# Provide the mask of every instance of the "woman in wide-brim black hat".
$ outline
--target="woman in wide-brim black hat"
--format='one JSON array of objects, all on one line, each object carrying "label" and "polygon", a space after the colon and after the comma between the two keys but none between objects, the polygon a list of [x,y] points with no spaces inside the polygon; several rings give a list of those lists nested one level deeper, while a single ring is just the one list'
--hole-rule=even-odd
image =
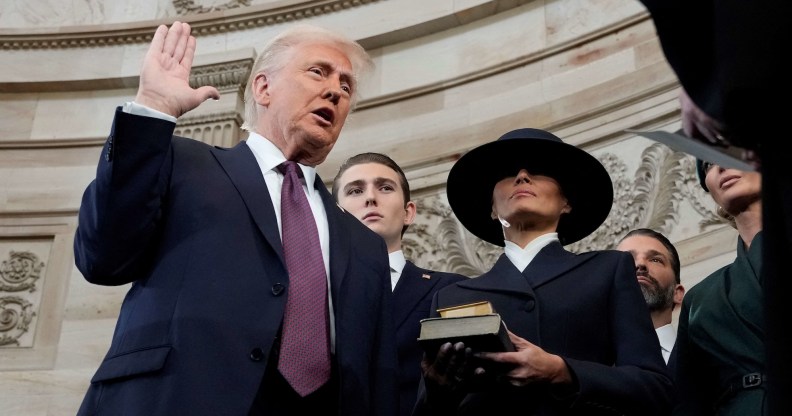
[{"label": "woman in wide-brim black hat", "polygon": [[426,355],[422,364],[424,381],[414,415],[471,415],[511,413],[551,415],[598,414],[605,409],[615,414],[664,415],[670,413],[673,389],[646,304],[636,278],[634,261],[630,253],[608,250],[574,254],[562,246],[581,240],[597,229],[606,219],[612,206],[613,188],[608,172],[596,158],[546,131],[526,128],[509,132],[497,140],[478,147],[463,155],[450,170],[447,186],[448,201],[460,222],[473,234],[490,243],[504,247],[504,253],[487,273],[443,288],[434,296],[432,310],[489,300],[509,330],[515,352],[470,351],[459,338]]},{"label": "woman in wide-brim black hat", "polygon": [[[529,222],[532,233],[539,231],[557,232],[561,243],[565,245],[581,240],[594,231],[604,222],[610,212],[613,200],[613,188],[609,174],[599,161],[588,153],[543,130],[526,128],[509,132],[497,140],[475,148],[461,157],[450,171],[447,183],[447,193],[450,206],[461,223],[476,236],[495,245],[504,246],[504,234],[519,234],[518,224],[523,220]],[[508,200],[496,201],[493,194],[496,185],[509,178],[516,180],[520,171],[526,172],[529,185],[533,178],[549,178],[557,184],[564,203],[557,212],[541,210],[545,195],[525,195],[524,199],[518,195]],[[500,202],[507,203],[512,201],[516,203],[524,202],[525,209],[514,213],[515,218],[497,218],[494,204]],[[502,223],[504,219],[511,225],[507,227]],[[536,207],[528,205],[535,202]]]}]

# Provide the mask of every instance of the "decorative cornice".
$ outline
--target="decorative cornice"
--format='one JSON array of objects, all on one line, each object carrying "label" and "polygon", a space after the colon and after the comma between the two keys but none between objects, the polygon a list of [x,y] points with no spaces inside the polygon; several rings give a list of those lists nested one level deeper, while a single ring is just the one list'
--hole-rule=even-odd
[{"label": "decorative cornice", "polygon": [[106,137],[100,138],[63,139],[22,140],[18,140],[0,141],[0,150],[20,150],[43,149],[77,148],[84,147],[100,147],[104,145]]},{"label": "decorative cornice", "polygon": [[[265,5],[214,11],[184,17],[183,21],[190,23],[193,33],[196,37],[256,28],[328,14],[384,0],[305,0],[279,6]],[[57,49],[98,47],[142,43],[150,42],[155,28],[160,24],[169,23],[173,18],[143,22],[134,28],[126,24],[96,26],[100,29],[66,31],[59,28],[50,32],[33,33],[29,30],[22,34],[15,34],[8,30],[0,30],[0,50]]]},{"label": "decorative cornice", "polygon": [[193,68],[190,75],[190,85],[194,88],[209,85],[213,86],[221,92],[230,92],[237,91],[245,86],[254,62],[253,58],[202,66]]},{"label": "decorative cornice", "polygon": [[241,125],[243,121],[241,115],[236,112],[225,112],[221,113],[216,113],[207,115],[193,116],[184,116],[178,119],[177,130],[192,126],[226,122],[230,120],[234,121],[239,125]]}]

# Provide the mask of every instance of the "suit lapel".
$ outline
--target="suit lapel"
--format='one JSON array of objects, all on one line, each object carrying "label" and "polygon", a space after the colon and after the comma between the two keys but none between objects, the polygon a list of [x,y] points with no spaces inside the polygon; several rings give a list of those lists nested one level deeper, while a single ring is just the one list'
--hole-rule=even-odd
[{"label": "suit lapel", "polygon": [[340,216],[345,215],[338,206],[320,178],[318,173],[314,182],[316,190],[320,193],[326,213],[328,221],[329,237],[330,280],[333,294],[337,295],[340,291],[343,279],[345,277],[350,257],[350,232],[344,228],[344,219]]},{"label": "suit lapel", "polygon": [[436,285],[440,279],[428,279],[421,277],[429,271],[417,267],[411,262],[407,261],[394,291],[394,316],[397,328],[401,326],[415,307]]},{"label": "suit lapel", "polygon": [[503,253],[490,270],[479,277],[466,280],[458,283],[459,286],[475,290],[517,294],[522,295],[530,295],[534,292],[524,277],[508,258]]},{"label": "suit lapel", "polygon": [[585,253],[578,255],[572,253],[565,250],[559,242],[550,243],[540,251],[522,273],[526,278],[531,287],[536,288],[566,273],[571,270],[580,266],[594,257],[594,253]]},{"label": "suit lapel", "polygon": [[541,250],[522,273],[516,268],[506,255],[502,254],[491,270],[477,278],[472,279],[459,283],[460,286],[478,290],[533,295],[533,290],[579,266],[593,258],[595,253],[587,253],[576,255],[565,250],[560,243],[555,242],[548,245]]},{"label": "suit lapel", "polygon": [[274,209],[266,183],[262,175],[261,170],[252,152],[245,142],[241,142],[231,149],[223,149],[213,148],[212,152],[240,194],[247,208],[259,229],[278,256],[285,268],[285,261],[283,257],[283,250]]}]

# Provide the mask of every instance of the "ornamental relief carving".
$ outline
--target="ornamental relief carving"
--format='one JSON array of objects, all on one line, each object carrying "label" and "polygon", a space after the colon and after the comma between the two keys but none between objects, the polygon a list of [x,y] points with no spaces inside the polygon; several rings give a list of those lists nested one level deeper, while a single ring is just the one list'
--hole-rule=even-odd
[{"label": "ornamental relief carving", "polygon": [[[614,202],[612,210],[602,226],[586,238],[565,247],[571,252],[582,252],[613,248],[618,240],[632,228],[651,228],[668,235],[678,225],[681,205],[686,203],[699,216],[698,227],[701,232],[712,226],[725,224],[724,220],[715,214],[710,196],[699,187],[695,169],[695,160],[686,154],[672,151],[664,145],[652,144],[641,153],[639,167],[633,172],[628,172],[628,166],[622,158],[612,153],[605,153],[597,157],[610,173],[614,186]],[[420,266],[435,270],[459,273],[471,277],[477,276],[490,269],[502,252],[502,248],[484,242],[467,231],[456,219],[443,194],[417,198],[418,214],[415,222],[405,234],[403,244],[405,256]]]},{"label": "ornamental relief carving", "polygon": [[[20,344],[20,340],[30,329],[33,318],[36,314],[35,309],[35,303],[23,296],[21,292],[34,293],[37,289],[37,285],[46,264],[38,259],[37,255],[28,251],[11,251],[7,260],[0,261],[0,347],[9,346],[28,346]],[[17,293],[20,295],[12,295],[8,293]]]},{"label": "ornamental relief carving", "polygon": [[34,253],[28,252],[17,252],[11,251],[8,260],[5,260],[0,263],[0,292],[6,292],[35,291],[36,281],[40,278],[44,263],[39,261],[38,257]]},{"label": "ornamental relief carving", "polygon": [[36,314],[33,310],[34,305],[21,297],[13,296],[0,296],[0,347],[11,346],[20,346],[20,339],[29,329],[33,318]]},{"label": "ornamental relief carving", "polygon": [[254,59],[250,58],[235,61],[194,67],[191,72],[189,83],[192,88],[196,88],[208,85],[214,86],[220,93],[233,92],[242,93],[246,85],[248,77],[254,63]]},{"label": "ornamental relief carving", "polygon": [[198,14],[231,9],[237,8],[245,6],[250,6],[252,0],[233,0],[222,2],[223,1],[203,0],[172,0],[172,3],[179,15]]},{"label": "ornamental relief carving", "polygon": [[178,120],[175,134],[201,141],[214,146],[232,147],[238,143],[244,134],[240,128],[243,122],[241,113],[235,109],[243,107],[243,94],[254,60],[250,58],[216,64],[200,66],[193,69],[190,78],[191,87],[196,88],[207,85],[215,86],[221,94],[226,94],[226,100],[236,100],[232,110],[215,112],[208,114],[189,114],[182,117]]}]

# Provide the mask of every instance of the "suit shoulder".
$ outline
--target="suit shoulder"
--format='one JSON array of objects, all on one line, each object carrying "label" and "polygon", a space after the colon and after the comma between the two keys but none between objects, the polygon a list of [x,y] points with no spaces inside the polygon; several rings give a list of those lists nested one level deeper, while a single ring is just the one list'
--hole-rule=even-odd
[{"label": "suit shoulder", "polygon": [[599,258],[603,259],[622,260],[628,258],[632,261],[632,256],[629,252],[612,249],[606,249],[602,250],[595,250],[587,252],[577,254],[577,256],[587,256]]},{"label": "suit shoulder", "polygon": [[172,138],[172,145],[176,148],[182,149],[199,150],[207,151],[215,147],[205,143],[194,139],[173,135]]},{"label": "suit shoulder", "polygon": [[469,277],[456,273],[444,272],[428,270],[427,273],[433,278],[438,278],[442,280],[447,281],[449,284],[455,282],[468,280]]},{"label": "suit shoulder", "polygon": [[433,279],[439,279],[451,283],[459,281],[468,280],[469,277],[461,274],[449,272],[444,272],[427,269],[415,265],[411,260],[406,263],[416,268],[419,272]]},{"label": "suit shoulder", "polygon": [[355,238],[364,238],[373,241],[384,241],[381,236],[380,236],[365,225],[351,214],[343,210],[339,206],[334,208],[339,210],[337,217],[344,227],[346,227],[351,232],[355,233]]},{"label": "suit shoulder", "polygon": [[448,281],[445,285],[443,285],[436,291],[436,295],[438,299],[442,299],[447,296],[451,293],[455,293],[460,290],[465,290],[460,288],[459,284],[470,279],[461,275],[455,275],[458,276],[462,276],[462,279]]}]

